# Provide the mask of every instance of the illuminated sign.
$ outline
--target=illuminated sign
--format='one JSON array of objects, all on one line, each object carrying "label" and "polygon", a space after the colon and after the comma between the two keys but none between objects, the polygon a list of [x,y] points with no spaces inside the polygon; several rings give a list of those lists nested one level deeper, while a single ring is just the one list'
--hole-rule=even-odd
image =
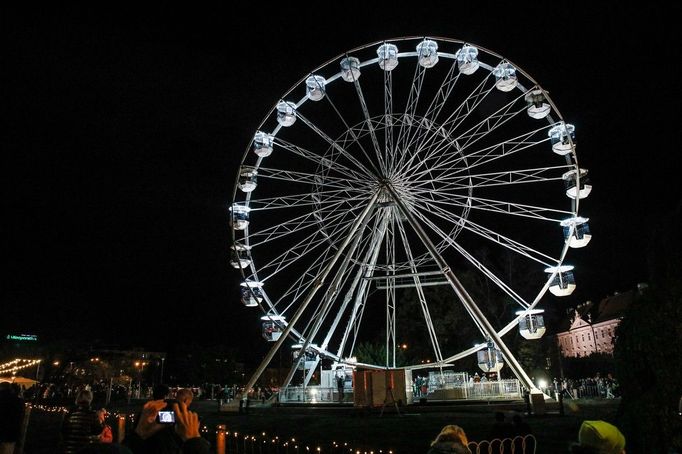
[{"label": "illuminated sign", "polygon": [[34,342],[38,339],[37,335],[33,334],[7,334],[6,339],[10,340],[19,341],[29,341]]}]

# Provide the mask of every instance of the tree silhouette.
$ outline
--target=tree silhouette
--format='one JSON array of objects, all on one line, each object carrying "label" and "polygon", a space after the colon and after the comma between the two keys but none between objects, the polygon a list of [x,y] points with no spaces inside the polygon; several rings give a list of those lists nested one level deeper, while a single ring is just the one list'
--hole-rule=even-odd
[{"label": "tree silhouette", "polygon": [[621,404],[622,424],[628,440],[628,452],[668,452],[671,447],[682,448],[682,425],[676,410],[682,394],[682,370],[679,366],[680,348],[682,344],[682,277],[680,273],[680,259],[682,255],[682,242],[679,231],[682,220],[681,205],[654,230],[648,253],[648,263],[650,278],[650,287],[639,294],[628,309],[616,332],[617,338],[614,352],[617,374],[621,384],[622,399]]}]

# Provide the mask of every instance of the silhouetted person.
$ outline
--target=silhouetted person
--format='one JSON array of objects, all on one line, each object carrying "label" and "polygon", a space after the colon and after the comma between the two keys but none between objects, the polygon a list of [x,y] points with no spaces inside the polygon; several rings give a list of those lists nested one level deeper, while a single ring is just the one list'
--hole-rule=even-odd
[{"label": "silhouetted person", "polygon": [[189,407],[193,401],[194,397],[194,394],[191,389],[185,388],[180,388],[176,393],[176,401],[184,403],[189,409]]},{"label": "silhouetted person", "polygon": [[9,382],[0,382],[0,454],[11,453],[14,451],[16,444],[19,440],[21,432],[21,427],[25,409],[24,401],[12,387]]},{"label": "silhouetted person", "polygon": [[579,430],[578,437],[579,443],[571,445],[569,452],[573,454],[625,454],[625,438],[617,427],[607,422],[599,420],[593,421],[586,420],[582,424]]},{"label": "silhouetted person", "polygon": [[441,431],[435,440],[431,443],[431,447],[427,454],[472,454],[468,447],[468,440],[464,431],[461,427],[454,425],[446,425]]},{"label": "silhouetted person", "polygon": [[62,427],[62,452],[66,454],[74,454],[91,443],[99,442],[98,436],[102,433],[103,427],[96,412],[90,408],[93,397],[92,391],[87,390],[83,390],[77,393],[75,401],[76,405],[65,417]]}]

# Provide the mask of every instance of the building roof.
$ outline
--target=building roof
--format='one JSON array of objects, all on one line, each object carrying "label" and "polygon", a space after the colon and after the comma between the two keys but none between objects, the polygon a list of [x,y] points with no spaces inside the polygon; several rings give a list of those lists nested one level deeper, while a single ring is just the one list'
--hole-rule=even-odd
[{"label": "building roof", "polygon": [[559,334],[569,331],[574,323],[576,318],[579,317],[587,323],[591,324],[595,324],[621,318],[627,308],[633,300],[638,290],[631,290],[623,293],[616,292],[612,295],[605,297],[596,305],[589,301],[582,304],[575,308],[570,308],[567,312],[566,316],[557,326],[556,333]]},{"label": "building roof", "polygon": [[625,311],[632,301],[635,294],[635,290],[631,290],[623,293],[617,293],[611,296],[605,298],[600,301],[597,311],[596,316],[593,317],[593,323],[598,323],[622,317]]}]

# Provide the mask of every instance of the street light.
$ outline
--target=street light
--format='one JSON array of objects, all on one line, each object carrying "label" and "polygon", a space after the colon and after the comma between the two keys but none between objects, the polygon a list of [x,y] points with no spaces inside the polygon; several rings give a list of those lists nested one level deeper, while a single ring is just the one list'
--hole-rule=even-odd
[{"label": "street light", "polygon": [[160,379],[160,383],[163,384],[164,367],[165,357],[161,357],[161,368]]},{"label": "street light", "polygon": [[141,375],[143,367],[147,365],[147,362],[143,361],[136,361],[134,364],[138,371],[138,394],[137,398],[141,398]]}]

